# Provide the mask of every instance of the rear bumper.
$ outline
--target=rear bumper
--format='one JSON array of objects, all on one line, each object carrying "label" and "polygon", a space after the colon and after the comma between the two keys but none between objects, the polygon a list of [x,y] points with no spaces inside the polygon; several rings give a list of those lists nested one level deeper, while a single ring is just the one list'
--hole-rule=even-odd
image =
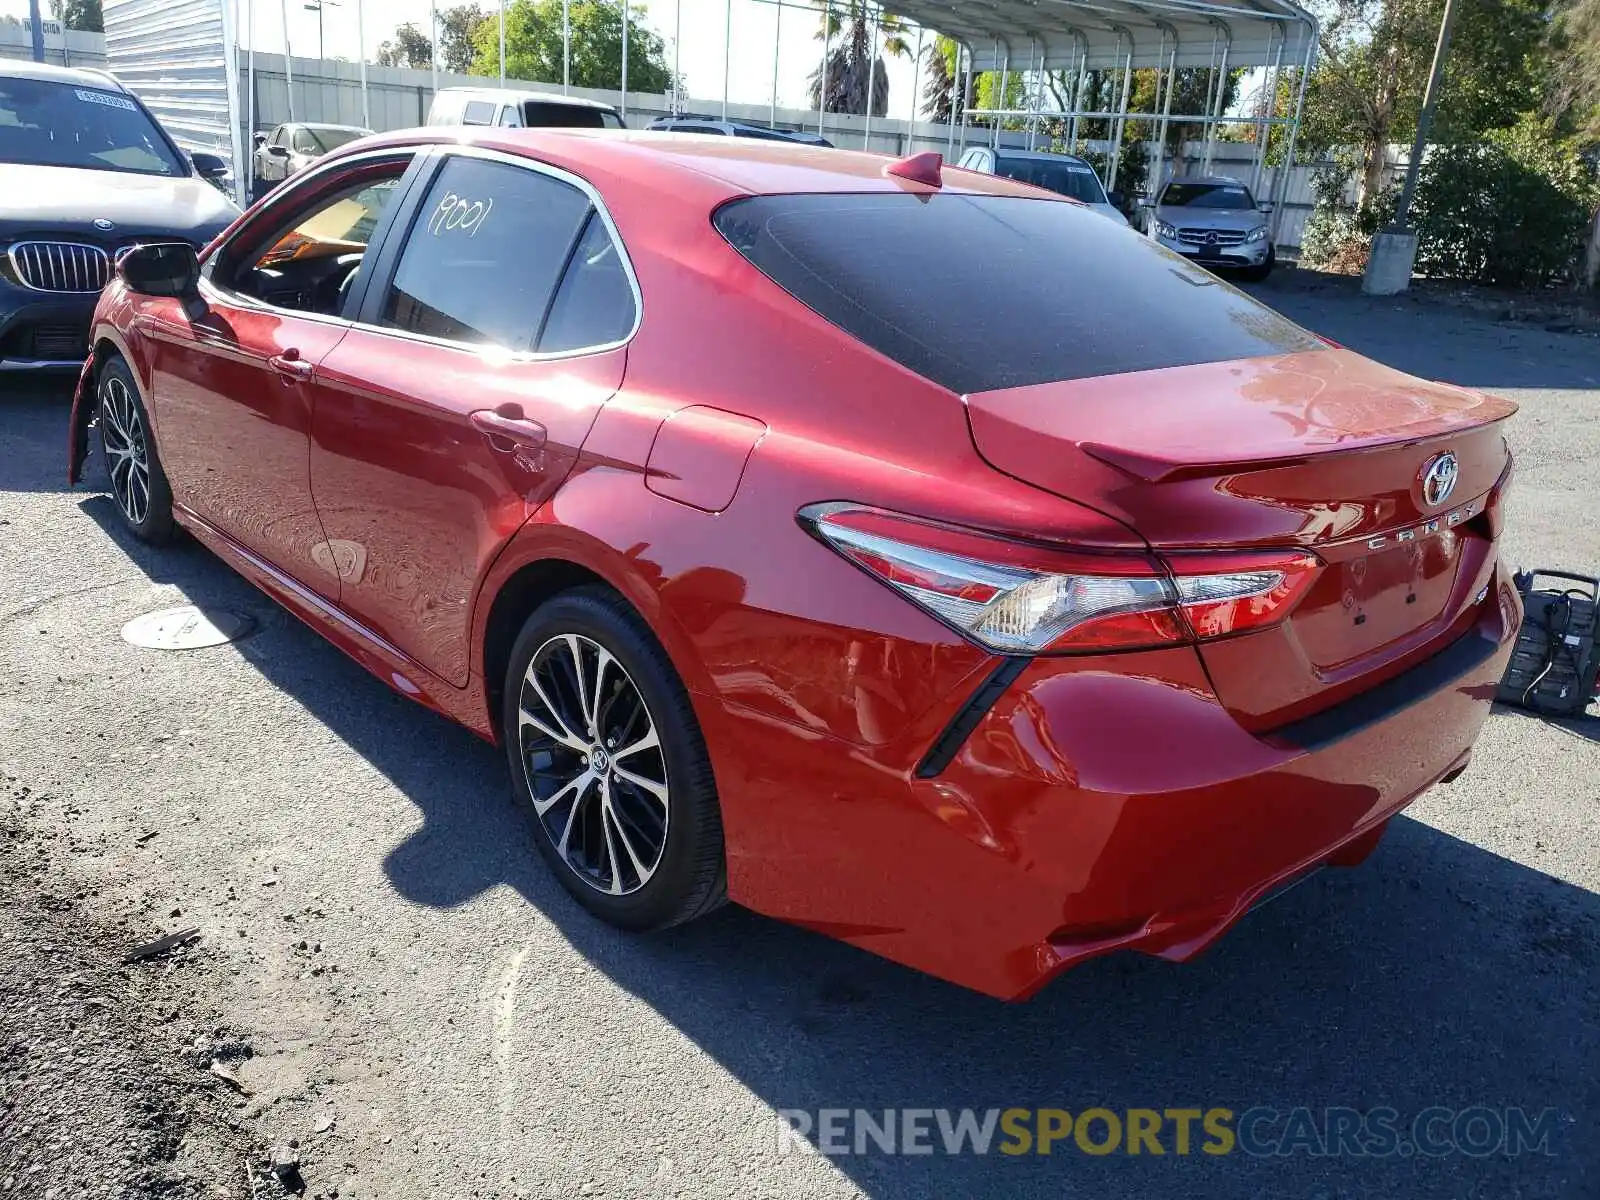
[{"label": "rear bumper", "polygon": [[0,283],[0,373],[78,372],[86,356],[88,334],[98,294],[85,295],[31,292]]},{"label": "rear bumper", "polygon": [[[1245,731],[1215,698],[1192,650],[1166,650],[1090,660],[1034,660],[998,698],[936,777],[916,777],[916,745],[889,746],[879,755],[724,708],[704,723],[724,800],[731,896],[740,902],[999,998],[1024,998],[1076,962],[1125,948],[1180,961],[1199,954],[1260,900],[1317,865],[1358,863],[1376,844],[1387,822],[1429,786],[1462,770],[1486,716],[1521,614],[1505,568],[1499,567],[1471,630],[1472,649],[1339,731],[1308,746]],[[799,798],[794,784],[803,758],[808,786]]]}]

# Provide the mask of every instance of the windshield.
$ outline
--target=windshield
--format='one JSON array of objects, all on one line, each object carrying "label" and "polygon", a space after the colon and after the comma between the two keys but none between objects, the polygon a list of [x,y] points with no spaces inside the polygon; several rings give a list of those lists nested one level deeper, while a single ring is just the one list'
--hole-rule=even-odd
[{"label": "windshield", "polygon": [[190,174],[186,166],[142,109],[124,94],[52,81],[16,78],[0,79],[0,162],[108,170],[177,177]]},{"label": "windshield", "polygon": [[1046,160],[1002,156],[997,159],[996,174],[1026,183],[1090,204],[1106,204],[1107,200],[1098,178],[1088,166],[1065,161],[1053,162]]},{"label": "windshield", "polygon": [[323,128],[310,126],[303,129],[316,145],[319,154],[324,154],[368,134],[366,130]]},{"label": "windshield", "polygon": [[1186,207],[1231,210],[1247,210],[1255,207],[1249,192],[1243,185],[1228,183],[1217,184],[1207,183],[1174,183],[1167,186],[1159,206]]}]

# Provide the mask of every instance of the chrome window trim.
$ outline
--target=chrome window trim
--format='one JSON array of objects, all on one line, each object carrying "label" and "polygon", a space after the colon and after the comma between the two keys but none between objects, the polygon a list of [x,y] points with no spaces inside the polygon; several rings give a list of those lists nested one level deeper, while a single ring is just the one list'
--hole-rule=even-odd
[{"label": "chrome window trim", "polygon": [[[350,322],[357,328],[410,341],[464,352],[506,363],[547,362],[601,354],[624,347],[634,339],[643,323],[643,298],[634,267],[619,231],[598,190],[582,177],[537,159],[476,146],[438,143],[441,165],[428,182],[429,188],[452,157],[471,157],[504,164],[545,175],[584,193],[604,225],[619,257],[632,294],[634,319],[628,333],[621,338],[595,345],[548,353],[532,351],[513,352],[495,345],[446,339],[366,322]],[[406,249],[411,243],[411,229],[407,229],[395,263],[395,271],[383,284],[386,298]],[[423,210],[419,203],[412,228]],[[558,290],[565,276],[556,283]]]},{"label": "chrome window trim", "polygon": [[[291,182],[277,189],[259,205],[259,213],[252,225],[266,217],[275,209],[281,209],[293,203],[295,194],[311,185],[324,174],[335,173],[350,165],[395,159],[402,155],[408,156],[400,176],[413,164],[417,156],[430,150],[433,142],[363,152],[329,162],[325,160],[293,176]],[[233,307],[271,314],[282,314],[348,328],[356,323],[346,318],[279,307],[217,284],[212,275],[217,262],[226,255],[229,247],[240,235],[236,234],[215,249],[204,266],[200,280],[203,296],[207,293]]]}]

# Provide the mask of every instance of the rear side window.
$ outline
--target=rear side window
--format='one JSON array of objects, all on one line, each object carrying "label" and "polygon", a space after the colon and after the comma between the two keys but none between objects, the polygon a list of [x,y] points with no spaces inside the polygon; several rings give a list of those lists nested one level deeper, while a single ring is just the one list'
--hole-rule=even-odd
[{"label": "rear side window", "polygon": [[531,350],[557,287],[592,210],[584,192],[538,171],[466,156],[451,157],[435,177],[415,219],[382,306],[380,324],[405,331],[458,342],[493,345],[513,351]]},{"label": "rear side window", "polygon": [[495,111],[495,104],[484,101],[470,101],[465,106],[463,118],[463,125],[489,125],[493,123]]},{"label": "rear side window", "polygon": [[631,333],[635,318],[635,296],[619,250],[598,214],[591,213],[583,235],[569,264],[536,346],[541,353],[555,353],[621,342]]},{"label": "rear side window", "polygon": [[961,394],[1004,388],[1321,348],[1319,340],[1202,269],[1131,231],[1110,228],[1103,215],[1055,200],[951,194],[882,193],[763,196],[731,201],[714,214],[718,231],[753,265],[811,309],[876,350],[930,380]]}]

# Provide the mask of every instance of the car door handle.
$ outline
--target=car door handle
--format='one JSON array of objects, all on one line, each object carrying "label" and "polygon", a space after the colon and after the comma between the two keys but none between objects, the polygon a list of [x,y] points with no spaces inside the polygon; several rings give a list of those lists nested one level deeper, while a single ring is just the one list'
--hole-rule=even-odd
[{"label": "car door handle", "polygon": [[515,405],[507,405],[498,410],[478,410],[470,414],[469,420],[488,440],[493,449],[509,454],[519,448],[538,448],[544,446],[548,437],[546,428],[538,422],[524,417]]},{"label": "car door handle", "polygon": [[288,347],[279,354],[272,356],[268,359],[268,365],[288,382],[297,382],[309,379],[313,370],[313,365],[301,358],[300,351],[295,347]]}]

